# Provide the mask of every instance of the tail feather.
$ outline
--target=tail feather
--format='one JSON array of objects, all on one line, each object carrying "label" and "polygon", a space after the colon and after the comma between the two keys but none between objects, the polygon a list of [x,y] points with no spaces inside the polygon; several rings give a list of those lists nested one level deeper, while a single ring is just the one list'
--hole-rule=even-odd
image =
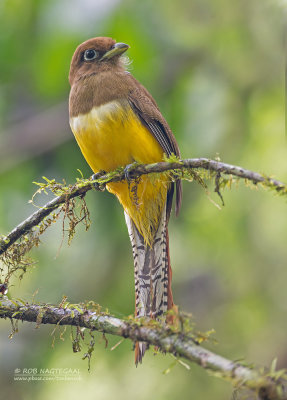
[{"label": "tail feather", "polygon": [[[168,240],[166,210],[166,205],[163,210],[157,232],[155,234],[152,244],[148,246],[143,237],[139,232],[134,223],[126,212],[125,217],[132,246],[134,262],[135,294],[136,306],[135,316],[139,317],[146,316],[152,318],[157,318],[173,306],[173,302],[171,290],[171,271],[169,259]],[[146,343],[138,342],[135,349],[136,355],[136,364],[141,361],[147,347]]]},{"label": "tail feather", "polygon": [[135,345],[135,363],[137,367],[138,363],[142,363],[142,359],[144,355],[147,348],[147,344],[144,342],[137,342]]}]

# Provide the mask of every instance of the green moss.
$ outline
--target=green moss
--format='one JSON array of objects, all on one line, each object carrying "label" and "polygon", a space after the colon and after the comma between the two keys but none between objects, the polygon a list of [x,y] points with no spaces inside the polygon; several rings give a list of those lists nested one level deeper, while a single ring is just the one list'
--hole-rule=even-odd
[{"label": "green moss", "polygon": [[[84,197],[88,189],[89,191],[93,187],[91,179],[84,179],[82,174],[79,170],[81,177],[76,179],[76,183],[72,185],[67,185],[65,181],[60,183],[53,179],[49,179],[43,176],[43,182],[34,182],[38,187],[30,202],[35,205],[36,194],[43,193],[47,194],[51,192],[56,196],[64,196],[63,202],[59,206],[58,210],[53,212],[41,221],[38,226],[34,226],[29,232],[24,233],[18,241],[9,247],[7,251],[0,257],[0,283],[8,284],[11,277],[16,275],[18,279],[22,279],[25,273],[36,265],[33,260],[27,256],[30,250],[34,247],[38,247],[40,243],[40,237],[46,230],[62,216],[63,236],[64,241],[66,231],[68,244],[70,244],[75,235],[77,226],[82,223],[87,231],[91,225],[90,214]],[[205,191],[209,198],[209,181],[214,186],[214,190],[218,195],[223,205],[224,204],[222,192],[226,189],[237,188],[240,181],[243,181],[244,185],[251,188],[256,188],[260,187],[272,191],[275,195],[285,196],[287,193],[287,186],[279,183],[272,178],[262,175],[262,181],[258,182],[231,174],[227,175],[222,172],[207,170],[205,164],[205,168],[182,168],[163,172],[151,173],[150,177],[152,181],[161,179],[161,173],[166,176],[172,181],[179,179],[198,183]],[[113,179],[123,179],[123,174],[126,167],[121,167],[115,170],[98,177],[95,182],[103,189],[108,182]],[[184,163],[178,157],[172,155],[164,160],[166,162],[180,164]],[[129,168],[131,177],[135,168],[141,169],[142,165],[134,162]],[[129,185],[136,185],[140,179],[138,177],[129,181]],[[7,244],[7,238],[3,236],[0,240],[0,244]],[[239,170],[240,173],[245,170]]]}]

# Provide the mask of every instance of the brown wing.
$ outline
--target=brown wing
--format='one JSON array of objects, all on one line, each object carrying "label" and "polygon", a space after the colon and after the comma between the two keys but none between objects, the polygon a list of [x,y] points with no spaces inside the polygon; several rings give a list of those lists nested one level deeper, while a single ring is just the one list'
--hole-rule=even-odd
[{"label": "brown wing", "polygon": [[[143,124],[143,125],[147,127],[161,146],[168,157],[173,153],[180,158],[180,152],[175,138],[170,128],[161,113],[156,103],[152,97],[144,87],[133,78],[135,80],[136,86],[133,90],[130,91],[128,98],[130,104],[135,113]],[[182,198],[182,189],[181,180],[176,180],[176,215],[178,215],[181,206]],[[174,185],[171,185],[171,188],[168,193],[167,202],[167,216],[169,217],[171,211],[172,201],[174,190]]]}]

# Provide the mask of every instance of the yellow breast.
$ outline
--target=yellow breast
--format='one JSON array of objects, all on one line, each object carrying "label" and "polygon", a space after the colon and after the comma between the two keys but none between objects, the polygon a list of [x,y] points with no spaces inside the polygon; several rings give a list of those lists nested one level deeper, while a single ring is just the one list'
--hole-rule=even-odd
[{"label": "yellow breast", "polygon": [[[163,161],[163,150],[152,134],[140,121],[128,104],[123,105],[115,101],[92,109],[89,113],[70,118],[71,128],[86,160],[95,173],[101,170],[110,171],[133,162],[148,163]],[[160,180],[150,176],[143,176],[137,185],[124,183],[112,183],[108,185],[108,189],[117,196],[126,211],[130,216],[148,243],[152,242],[152,234],[157,226],[160,214],[166,200],[168,179]]]}]

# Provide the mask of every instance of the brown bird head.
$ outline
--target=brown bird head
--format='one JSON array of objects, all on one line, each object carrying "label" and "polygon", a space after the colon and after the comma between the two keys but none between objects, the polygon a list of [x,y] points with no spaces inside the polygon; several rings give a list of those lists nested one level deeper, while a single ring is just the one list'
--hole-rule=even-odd
[{"label": "brown bird head", "polygon": [[69,81],[71,85],[81,77],[96,74],[100,72],[108,70],[115,67],[122,69],[123,67],[119,57],[130,47],[126,44],[122,43],[116,43],[116,41],[108,37],[95,37],[97,38],[89,39],[78,46],[72,58],[69,76]]}]

